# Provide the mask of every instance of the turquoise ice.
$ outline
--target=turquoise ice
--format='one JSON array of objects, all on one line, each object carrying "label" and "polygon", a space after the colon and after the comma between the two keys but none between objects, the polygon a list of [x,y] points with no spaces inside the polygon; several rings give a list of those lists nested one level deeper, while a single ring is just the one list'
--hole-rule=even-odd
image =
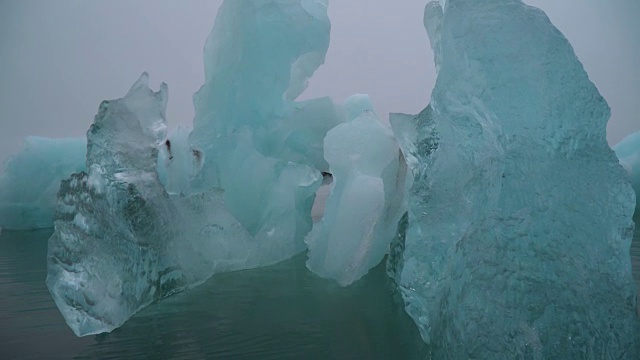
[{"label": "turquoise ice", "polygon": [[191,182],[190,192],[197,193],[214,186],[224,189],[224,201],[231,214],[257,239],[282,239],[291,245],[281,258],[286,258],[305,249],[304,235],[311,230],[312,222],[310,214],[316,191],[321,183],[321,171],[327,166],[323,158],[322,140],[329,129],[343,121],[341,113],[329,99],[317,99],[299,103],[294,101],[306,87],[308,79],[323,62],[329,43],[330,24],[326,13],[327,3],[319,0],[257,1],[225,1],[219,10],[214,28],[205,45],[205,83],[194,97],[196,115],[189,139],[191,147],[202,155],[202,169],[198,171]]},{"label": "turquoise ice", "polygon": [[160,180],[167,192],[171,194],[188,194],[190,191],[190,181],[202,167],[202,156],[190,147],[188,138],[191,130],[188,126],[180,125],[169,133],[168,137],[160,145],[160,149],[157,168]]},{"label": "turquoise ice", "polygon": [[55,231],[49,241],[47,284],[59,309],[70,327],[78,336],[110,331],[119,326],[130,316],[142,307],[184,285],[180,271],[164,258],[178,229],[170,226],[175,220],[173,206],[156,173],[157,145],[166,135],[165,112],[168,88],[163,84],[159,92],[152,92],[148,87],[148,75],[143,74],[123,99],[103,102],[93,124],[87,134],[87,172],[80,172],[63,181],[59,194],[55,222]]},{"label": "turquoise ice", "polygon": [[406,172],[406,164],[401,159],[398,146],[390,129],[384,126],[375,112],[368,96],[362,95],[354,95],[346,101],[344,107],[347,118],[352,120],[337,126],[329,131],[324,141],[325,158],[328,162],[333,178],[331,189],[322,220],[316,224],[306,240],[309,249],[307,267],[320,276],[335,279],[339,284],[346,286],[357,280],[382,261],[395,234],[398,222],[405,210],[404,196]]},{"label": "turquoise ice", "polygon": [[305,250],[304,237],[312,228],[311,209],[327,163],[324,159],[323,140],[327,131],[345,120],[344,110],[326,98],[295,102],[311,74],[323,61],[328,45],[330,27],[324,2],[304,0],[234,0],[223,3],[205,49],[205,83],[195,97],[196,113],[193,130],[182,126],[168,134],[165,110],[168,97],[168,87],[163,84],[158,92],[150,91],[146,72],[133,86],[124,98],[103,102],[87,137],[86,172],[76,173],[62,183],[56,208],[55,231],[49,242],[47,284],[68,325],[79,336],[112,331],[143,307],[181,290],[198,285],[215,273],[265,266],[287,259]]},{"label": "turquoise ice", "polygon": [[624,171],[606,141],[606,125],[611,111],[590,80],[565,37],[552,25],[544,13],[517,0],[448,0],[443,8],[437,1],[426,5],[425,20],[439,71],[429,107],[415,117],[398,115],[391,119],[415,180],[408,196],[409,215],[407,232],[394,243],[403,253],[400,259],[395,251],[388,271],[395,276],[407,308],[425,339],[431,346],[434,359],[476,358],[481,359],[636,359],[640,357],[635,285],[631,275],[629,249],[633,232],[634,194]]},{"label": "turquoise ice", "polygon": [[[345,285],[353,283],[389,254],[387,267],[434,358],[553,358],[634,359],[640,357],[636,296],[629,257],[635,196],[628,179],[638,189],[638,135],[633,135],[616,147],[620,163],[604,138],[610,109],[588,77],[567,41],[540,10],[525,5],[519,0],[451,0],[427,4],[424,23],[434,50],[438,79],[429,105],[419,115],[391,114],[391,130],[381,123],[368,96],[357,95],[338,106],[328,98],[295,101],[327,54],[330,27],[326,0],[228,0],[223,3],[205,47],[205,82],[194,98],[196,113],[193,126],[168,131],[165,113],[169,90],[164,83],[156,93],[148,88],[148,74],[143,74],[123,99],[103,101],[85,140],[27,139],[25,150],[10,161],[0,179],[0,228],[38,228],[56,222],[49,244],[47,284],[68,325],[79,336],[112,331],[144,307],[174,293],[196,286],[217,273],[275,264],[309,248],[308,269]],[[323,219],[314,225],[310,213],[323,172],[333,172],[334,180]]]},{"label": "turquoise ice", "polygon": [[[171,160],[184,167],[192,153],[178,153],[180,146],[168,148],[165,113],[168,91],[164,83],[157,93],[148,88],[148,76],[145,72],[124,98],[103,102],[87,136],[87,171],[78,173],[63,181],[58,196],[55,218],[55,231],[49,242],[47,285],[67,323],[78,336],[107,332],[117,328],[140,309],[171,294],[198,285],[215,273],[252,268],[277,263],[299,252],[300,248],[292,236],[274,236],[274,232],[261,231],[253,234],[229,212],[224,200],[224,189],[214,187],[202,192],[190,194],[179,191],[183,181],[176,179]],[[294,193],[281,193],[280,203],[295,211],[294,202],[297,196],[313,197],[312,188],[306,193],[303,189]],[[276,173],[269,176],[296,176],[297,181],[306,180],[308,188],[318,180],[314,176],[304,179],[294,173]],[[179,127],[169,138],[177,145],[187,137]],[[298,218],[292,216],[290,221],[283,219],[283,224],[293,225]],[[163,185],[158,169],[168,177]],[[163,155],[168,164],[158,160],[159,154]],[[253,175],[260,172],[270,168],[254,169]],[[302,235],[297,240],[303,244]],[[286,228],[294,233],[295,228]]]},{"label": "turquoise ice", "polygon": [[4,171],[0,176],[0,228],[14,230],[21,230],[47,228],[52,227],[56,196],[62,180],[77,172],[85,169],[86,140],[84,138],[56,139],[31,136],[25,139],[22,151],[10,158],[5,165]]}]

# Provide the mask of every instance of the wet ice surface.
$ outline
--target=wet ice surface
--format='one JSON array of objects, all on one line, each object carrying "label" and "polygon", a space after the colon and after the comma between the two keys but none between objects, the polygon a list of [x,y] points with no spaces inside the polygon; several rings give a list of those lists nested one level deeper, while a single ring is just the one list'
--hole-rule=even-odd
[{"label": "wet ice surface", "polygon": [[0,359],[59,358],[132,358],[136,357],[188,359],[205,358],[258,359],[341,359],[361,358],[372,359],[424,359],[424,345],[413,323],[405,313],[400,300],[394,298],[391,284],[384,272],[384,264],[375,268],[360,281],[348,288],[341,288],[335,282],[318,278],[306,269],[304,254],[275,266],[253,270],[216,275],[203,285],[188,292],[178,294],[148,307],[112,333],[81,338],[75,337],[58,311],[44,283],[46,275],[46,242],[52,231],[5,232],[0,235]]}]

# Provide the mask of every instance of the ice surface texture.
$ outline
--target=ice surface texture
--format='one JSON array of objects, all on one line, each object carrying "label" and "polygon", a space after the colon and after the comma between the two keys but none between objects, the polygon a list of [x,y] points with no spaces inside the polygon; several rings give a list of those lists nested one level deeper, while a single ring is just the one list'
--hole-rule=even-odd
[{"label": "ice surface texture", "polygon": [[309,249],[308,269],[321,276],[334,279],[343,286],[349,285],[360,278],[383,259],[394,236],[398,221],[405,211],[403,199],[406,174],[406,165],[400,158],[399,148],[390,129],[383,126],[373,109],[368,96],[356,95],[346,101],[345,106],[346,115],[355,119],[331,129],[324,140],[325,157],[329,164],[333,179],[329,196],[322,221],[315,224],[313,230],[306,239]]},{"label": "ice surface texture", "polygon": [[86,140],[82,138],[74,139],[53,139],[38,137],[27,137],[22,151],[9,159],[0,178],[0,228],[15,230],[20,230],[48,228],[53,226],[53,215],[57,194],[61,181],[72,174],[85,169]]},{"label": "ice surface texture", "polygon": [[47,285],[68,324],[78,336],[114,330],[141,307],[185,284],[179,268],[174,268],[163,258],[172,245],[178,229],[170,225],[175,222],[173,205],[159,180],[155,169],[159,143],[166,135],[165,111],[168,89],[164,83],[159,92],[154,93],[147,87],[148,77],[145,73],[133,86],[125,98],[102,103],[94,122],[87,134],[87,171],[75,174],[63,182],[59,192],[55,223],[55,231],[49,241]]},{"label": "ice surface texture", "polygon": [[[611,110],[591,82],[567,41],[542,12],[517,0],[447,0],[444,10],[436,1],[426,6],[425,19],[439,71],[430,105],[416,117],[397,115],[391,120],[415,179],[409,195],[409,216],[402,259],[394,255],[390,273],[395,275],[409,313],[419,327],[424,340],[431,344],[434,359],[476,359],[638,359],[638,320],[635,312],[636,296],[629,255],[633,223],[634,196],[623,169],[605,140],[605,128]],[[401,250],[403,236],[395,244]]]},{"label": "ice surface texture", "polygon": [[293,101],[306,88],[307,80],[324,61],[329,42],[330,24],[326,13],[327,4],[322,0],[225,1],[219,10],[214,28],[205,45],[205,83],[194,97],[196,114],[193,130],[189,138],[191,147],[203,155],[202,168],[191,181],[191,192],[203,191],[212,186],[223,188],[225,205],[233,216],[254,236],[261,238],[286,239],[293,247],[294,253],[306,249],[303,239],[312,227],[310,213],[316,191],[322,180],[320,171],[328,167],[323,157],[322,140],[329,129],[343,121],[341,113],[329,99],[317,99],[299,103]]},{"label": "ice surface texture", "polygon": [[304,89],[307,79],[322,62],[327,49],[330,29],[325,2],[308,0],[234,0],[223,3],[205,49],[206,83],[195,97],[196,115],[193,132],[180,127],[167,137],[165,111],[168,88],[163,84],[157,94],[148,88],[148,75],[144,74],[123,99],[103,102],[87,137],[87,172],[78,173],[63,182],[58,197],[54,233],[49,243],[47,284],[68,324],[78,336],[111,331],[119,326],[138,310],[154,301],[202,282],[215,273],[269,265],[291,257],[305,249],[304,237],[312,227],[311,208],[322,179],[320,170],[329,168],[323,157],[323,137],[329,129],[344,120],[343,110],[326,98],[297,103],[292,100]]},{"label": "ice surface texture", "polygon": [[[252,234],[233,217],[225,207],[221,189],[215,188],[196,194],[171,194],[165,190],[158,174],[158,153],[166,150],[166,122],[164,116],[168,90],[164,84],[158,93],[148,89],[148,76],[144,74],[123,99],[103,102],[94,123],[88,133],[87,160],[88,171],[75,174],[61,184],[55,218],[55,231],[49,242],[47,285],[69,326],[79,336],[111,331],[124,323],[131,315],[152,302],[202,282],[215,273],[243,269],[272,264],[290,257],[300,251],[301,236],[295,242],[293,236],[275,237],[268,233]],[[183,137],[182,130],[178,128],[173,137],[176,143]],[[301,192],[284,196],[280,201],[291,200]]]},{"label": "ice surface texture", "polygon": [[615,146],[614,145],[614,150],[619,158],[621,164],[629,174],[631,182],[636,194],[636,215],[640,215],[640,132],[638,132],[628,136]]}]

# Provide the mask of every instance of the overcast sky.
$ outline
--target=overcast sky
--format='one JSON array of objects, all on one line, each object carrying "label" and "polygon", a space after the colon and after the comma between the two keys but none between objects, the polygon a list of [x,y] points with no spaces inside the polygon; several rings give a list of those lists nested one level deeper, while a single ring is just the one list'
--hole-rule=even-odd
[{"label": "overcast sky", "polygon": [[[154,89],[163,81],[169,84],[168,120],[171,128],[180,123],[191,124],[193,116],[192,95],[203,82],[202,47],[212,27],[220,0],[55,0],[0,0],[0,162],[19,149],[25,136],[73,137],[84,136],[102,100],[122,97],[143,71],[149,71]],[[426,0],[331,0],[329,10],[332,25],[331,44],[325,65],[318,70],[303,98],[331,95],[338,103],[353,93],[369,93],[382,116],[390,112],[417,113],[427,104],[435,79],[432,55],[422,23],[423,10]],[[571,42],[592,79],[611,106],[613,115],[609,125],[609,142],[614,144],[627,134],[640,130],[640,24],[640,0],[527,0],[529,4],[542,8]]]}]

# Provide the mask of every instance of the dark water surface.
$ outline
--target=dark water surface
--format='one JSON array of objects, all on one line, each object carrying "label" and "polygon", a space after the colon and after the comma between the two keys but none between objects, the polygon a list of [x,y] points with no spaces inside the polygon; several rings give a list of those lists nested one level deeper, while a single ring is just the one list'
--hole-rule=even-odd
[{"label": "dark water surface", "polygon": [[5,232],[0,235],[0,360],[9,359],[77,358],[82,359],[106,358],[111,359],[135,358],[164,359],[424,359],[426,349],[412,321],[406,314],[381,265],[349,288],[341,288],[332,282],[318,278],[306,269],[304,255],[275,266],[253,270],[217,275],[201,286],[184,293],[175,295],[145,309],[112,333],[78,338],[69,329],[57,309],[45,285],[47,240],[52,230],[28,232]]},{"label": "dark water surface", "polygon": [[[187,292],[175,295],[145,309],[112,333],[81,338],[75,337],[58,311],[45,285],[47,240],[52,230],[27,232],[5,232],[0,235],[0,359],[97,359],[144,358],[149,359],[424,359],[427,351],[414,325],[405,312],[381,265],[364,278],[348,288],[341,288],[332,282],[318,278],[306,270],[304,254],[275,266],[253,270],[216,275],[203,285]],[[640,225],[636,230],[631,250],[634,276],[640,288]]]}]

